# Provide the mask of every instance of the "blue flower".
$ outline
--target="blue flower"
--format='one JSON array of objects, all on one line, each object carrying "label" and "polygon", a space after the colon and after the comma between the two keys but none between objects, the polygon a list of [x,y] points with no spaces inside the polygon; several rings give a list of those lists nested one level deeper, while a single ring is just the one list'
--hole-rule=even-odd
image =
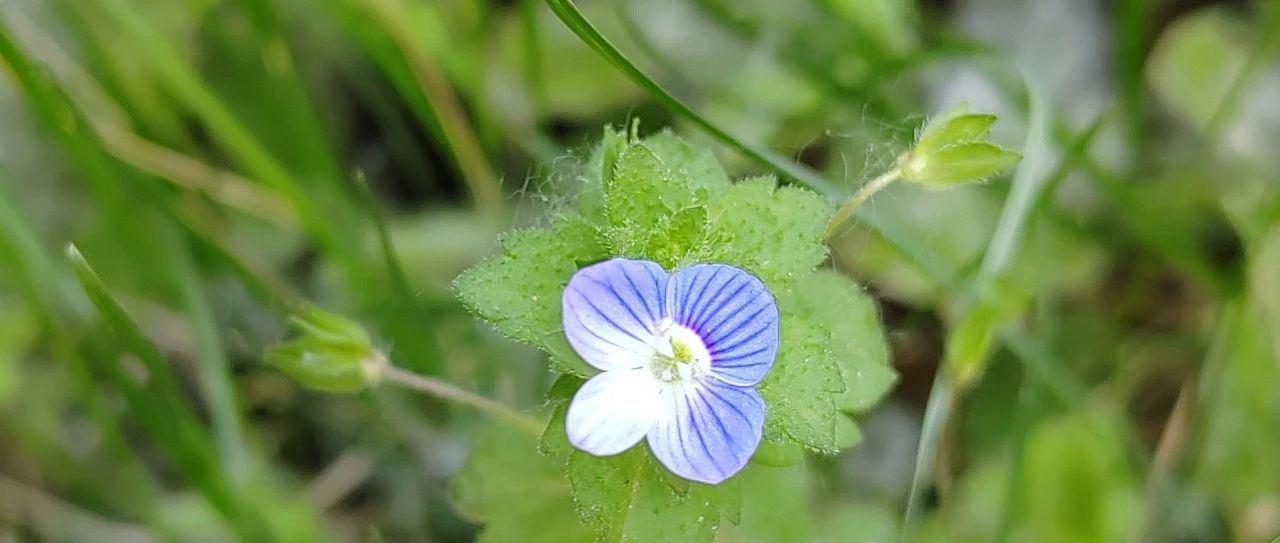
[{"label": "blue flower", "polygon": [[681,477],[713,485],[741,471],[761,441],[766,407],[755,387],[773,366],[779,343],[778,309],[771,293],[759,279],[738,268],[720,264],[698,264],[669,274],[654,262],[616,258],[581,269],[570,280],[563,294],[563,325],[569,343],[586,362],[602,371],[579,388],[567,411],[566,429],[573,446],[596,456],[611,456],[627,450],[646,437],[653,454],[664,466]]}]

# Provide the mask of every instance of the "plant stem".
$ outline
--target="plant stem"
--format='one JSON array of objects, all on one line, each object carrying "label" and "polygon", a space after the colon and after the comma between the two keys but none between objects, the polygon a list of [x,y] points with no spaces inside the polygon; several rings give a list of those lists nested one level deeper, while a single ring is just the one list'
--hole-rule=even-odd
[{"label": "plant stem", "polygon": [[913,526],[913,521],[917,514],[925,489],[933,475],[933,465],[936,460],[938,443],[949,418],[953,401],[952,390],[943,368],[939,368],[927,403],[915,460],[914,470],[903,518],[899,541],[910,541],[909,533]]},{"label": "plant stem", "polygon": [[877,192],[899,179],[901,175],[901,168],[895,165],[895,167],[864,185],[850,197],[848,201],[839,208],[829,223],[824,234],[824,239],[831,239],[837,232],[839,227],[850,218],[859,206]]},{"label": "plant stem", "polygon": [[481,395],[460,388],[450,383],[437,379],[420,375],[388,363],[382,370],[382,376],[387,380],[430,396],[470,406],[493,416],[504,419],[530,432],[536,436],[541,435],[543,428],[539,421],[533,417],[520,412],[511,407]]}]

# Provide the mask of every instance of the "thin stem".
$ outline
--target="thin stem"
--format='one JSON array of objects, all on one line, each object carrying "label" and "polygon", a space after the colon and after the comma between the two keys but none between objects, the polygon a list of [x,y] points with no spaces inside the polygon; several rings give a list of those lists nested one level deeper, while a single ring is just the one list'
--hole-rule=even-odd
[{"label": "thin stem", "polygon": [[1160,528],[1163,516],[1162,505],[1168,479],[1188,438],[1194,406],[1195,381],[1189,379],[1181,387],[1174,406],[1159,437],[1145,484],[1144,496],[1143,529],[1140,536],[1135,537],[1134,542],[1150,541],[1151,536]]},{"label": "thin stem", "polygon": [[412,300],[414,296],[406,274],[397,256],[387,227],[386,220],[381,212],[376,198],[363,173],[357,171],[354,181],[363,205],[375,226],[379,243],[391,280],[399,295],[405,300]]},{"label": "thin stem", "polygon": [[914,471],[904,513],[899,541],[910,541],[909,534],[926,486],[933,475],[933,465],[936,460],[938,443],[949,418],[953,401],[952,390],[943,368],[938,369],[925,411],[915,462]]},{"label": "thin stem", "polygon": [[876,193],[900,178],[902,169],[896,166],[864,185],[850,197],[848,201],[839,208],[832,218],[827,227],[824,235],[824,239],[831,239],[837,232],[839,227],[854,214],[858,207]]},{"label": "thin stem", "polygon": [[501,183],[486,158],[478,136],[468,120],[465,109],[440,66],[416,42],[413,31],[406,22],[407,17],[396,5],[385,0],[378,0],[370,3],[373,12],[382,21],[391,38],[400,49],[425,98],[432,108],[445,143],[449,148],[478,209],[491,216],[496,216],[503,205]]},{"label": "thin stem", "polygon": [[388,363],[382,370],[382,377],[387,380],[430,396],[470,406],[494,416],[507,420],[537,436],[541,434],[543,429],[538,420],[497,401],[463,389],[444,381],[411,372]]}]

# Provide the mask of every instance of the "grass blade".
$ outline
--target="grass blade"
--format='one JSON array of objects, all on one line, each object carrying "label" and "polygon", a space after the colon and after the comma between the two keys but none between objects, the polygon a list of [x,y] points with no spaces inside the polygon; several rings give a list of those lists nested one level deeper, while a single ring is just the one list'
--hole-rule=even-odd
[{"label": "grass blade", "polygon": [[[697,113],[647,75],[632,62],[590,23],[570,0],[545,0],[552,10],[580,39],[662,104],[724,144],[752,159],[758,163],[835,200],[842,201],[852,192],[833,183],[814,170],[793,161],[763,146],[745,141],[731,134]],[[940,260],[938,256],[927,250],[928,244],[914,238],[903,229],[897,228],[890,220],[864,208],[858,212],[858,217],[875,230],[931,279],[941,285],[950,285],[955,281],[956,270]]]},{"label": "grass blade", "polygon": [[214,447],[189,406],[181,399],[179,385],[170,366],[153,343],[143,335],[140,328],[111,295],[96,273],[74,245],[67,245],[66,253],[75,274],[85,292],[125,351],[132,354],[146,371],[146,379],[143,383],[123,367],[121,359],[105,361],[104,366],[111,379],[123,394],[132,414],[149,430],[170,461],[201,493],[243,539],[257,541],[270,540],[264,519],[237,495],[217,461]]}]

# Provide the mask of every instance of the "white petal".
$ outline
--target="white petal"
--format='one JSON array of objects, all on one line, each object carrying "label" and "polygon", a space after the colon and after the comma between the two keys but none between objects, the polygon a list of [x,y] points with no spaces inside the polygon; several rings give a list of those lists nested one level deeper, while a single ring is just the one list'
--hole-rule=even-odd
[{"label": "white petal", "polygon": [[606,371],[591,378],[576,393],[567,411],[566,429],[570,443],[579,449],[597,456],[609,456],[625,451],[640,441],[653,426],[659,411],[660,383],[647,368]]}]

